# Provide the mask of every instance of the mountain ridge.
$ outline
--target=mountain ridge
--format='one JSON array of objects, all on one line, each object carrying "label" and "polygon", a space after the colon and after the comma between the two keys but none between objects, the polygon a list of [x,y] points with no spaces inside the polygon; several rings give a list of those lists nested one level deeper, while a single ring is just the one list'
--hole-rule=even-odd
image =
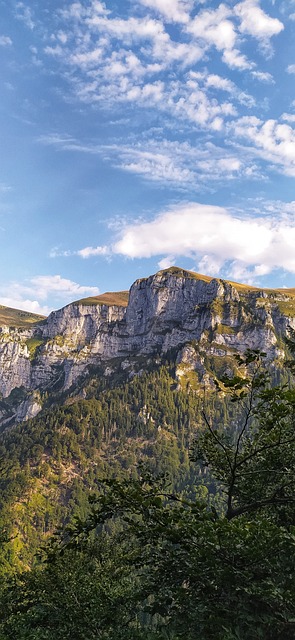
[{"label": "mountain ridge", "polygon": [[[87,513],[89,492],[97,491],[101,477],[136,477],[138,461],[146,462],[154,473],[170,473],[175,489],[181,491],[187,485],[193,499],[206,496],[213,480],[190,462],[189,451],[202,419],[204,405],[215,425],[234,425],[236,420],[235,407],[221,387],[225,376],[239,375],[236,356],[252,348],[266,352],[265,365],[273,381],[289,382],[285,367],[286,347],[284,340],[289,326],[295,327],[294,297],[288,293],[233,284],[227,281],[198,275],[173,267],[143,279],[136,280],[130,290],[126,307],[127,292],[101,294],[93,301],[77,301],[53,312],[39,323],[18,328],[3,326],[0,331],[0,496],[2,522],[9,533],[8,563],[21,567],[32,565],[37,548],[55,529],[75,515],[84,517]],[[223,500],[216,490],[216,500]]]},{"label": "mountain ridge", "polygon": [[[177,277],[185,277],[206,282],[208,283],[216,280],[232,286],[239,291],[260,292],[295,296],[295,288],[273,288],[256,286],[222,278],[215,276],[209,276],[202,274],[176,266],[173,266],[166,269],[160,270],[153,275],[137,279],[134,283],[147,281],[150,278],[159,275],[171,274]],[[37,324],[44,321],[48,316],[43,315],[16,308],[8,307],[4,305],[0,305],[0,327],[5,325],[11,327],[24,327],[32,323]],[[96,296],[91,296],[75,300],[60,308],[53,311],[54,312],[69,306],[82,304],[87,306],[92,304],[128,307],[129,290],[122,290],[120,291],[108,291]]]},{"label": "mountain ridge", "polygon": [[46,316],[39,314],[32,313],[24,310],[18,309],[13,308],[0,305],[0,326],[19,327],[25,327],[31,324],[41,322],[46,319]]},{"label": "mountain ridge", "polygon": [[[174,349],[178,383],[194,379],[194,387],[205,383],[210,387],[215,374],[213,368],[222,369],[226,361],[232,362],[234,353],[243,353],[247,348],[262,349],[270,361],[281,367],[284,357],[284,337],[289,326],[295,328],[295,290],[262,289],[198,274],[176,267],[171,267],[146,278],[136,280],[128,292],[109,292],[96,297],[79,300],[51,313],[40,321],[15,328],[4,325],[0,328],[0,391],[2,395],[0,406],[0,425],[9,426],[35,415],[44,407],[45,398],[57,393],[68,393],[95,367],[100,367],[101,375],[108,379],[116,369],[129,378],[141,372],[143,360],[161,358]],[[210,358],[215,365],[207,364]]]}]

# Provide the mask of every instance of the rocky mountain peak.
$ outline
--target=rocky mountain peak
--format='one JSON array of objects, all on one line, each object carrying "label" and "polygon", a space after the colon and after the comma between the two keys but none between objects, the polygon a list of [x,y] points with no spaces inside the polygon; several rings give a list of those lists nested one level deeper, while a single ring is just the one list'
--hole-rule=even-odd
[{"label": "rocky mountain peak", "polygon": [[[35,391],[38,391],[38,403],[42,408],[42,395],[50,393],[53,389],[63,391],[70,389],[73,384],[93,366],[99,366],[108,375],[112,370],[112,361],[119,362],[126,373],[134,374],[136,370],[136,359],[164,356],[168,351],[175,350],[177,362],[181,364],[181,355],[190,362],[190,368],[205,374],[204,357],[206,353],[221,359],[247,348],[259,348],[266,351],[271,360],[283,359],[282,339],[289,325],[294,327],[295,309],[295,290],[264,290],[198,274],[172,266],[147,278],[136,280],[128,292],[109,293],[99,296],[76,301],[59,310],[52,312],[47,319],[30,317],[29,321],[17,315],[25,312],[12,313],[14,325],[9,327],[9,313],[1,313],[5,321],[0,329],[0,390],[3,399],[0,410],[0,421],[10,423],[14,420],[24,419],[24,406],[34,406],[34,413],[38,410]],[[22,390],[21,401],[15,402],[17,388]]]}]

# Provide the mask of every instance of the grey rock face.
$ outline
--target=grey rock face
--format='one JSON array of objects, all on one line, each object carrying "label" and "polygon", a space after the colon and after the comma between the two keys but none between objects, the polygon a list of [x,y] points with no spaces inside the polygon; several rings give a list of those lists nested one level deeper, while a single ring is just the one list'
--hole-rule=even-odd
[{"label": "grey rock face", "polygon": [[[107,375],[113,358],[122,358],[122,366],[127,367],[130,357],[160,355],[174,348],[182,353],[186,365],[206,375],[201,358],[185,346],[194,341],[222,358],[228,349],[241,352],[248,348],[258,348],[267,352],[269,359],[282,358],[283,352],[280,342],[289,325],[295,326],[293,317],[280,310],[280,302],[288,303],[288,296],[281,293],[238,289],[226,281],[215,279],[210,280],[173,268],[156,274],[146,279],[136,281],[131,288],[128,306],[74,303],[50,314],[46,321],[26,329],[0,328],[0,391],[3,398],[7,398],[15,388],[22,387],[31,393],[37,390],[44,392],[56,388],[63,390],[69,389],[91,365],[104,365]],[[26,411],[24,402],[17,410],[22,419],[35,414],[42,406],[41,395],[36,402],[29,402]]]}]

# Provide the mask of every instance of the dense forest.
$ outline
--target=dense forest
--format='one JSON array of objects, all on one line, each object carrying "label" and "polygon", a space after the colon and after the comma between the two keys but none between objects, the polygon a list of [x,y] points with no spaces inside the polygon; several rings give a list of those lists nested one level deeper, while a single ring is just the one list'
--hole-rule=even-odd
[{"label": "dense forest", "polygon": [[[161,640],[242,639],[291,640],[295,634],[294,542],[295,392],[290,384],[275,386],[266,369],[263,354],[247,351],[243,359],[237,355],[235,373],[215,379],[215,390],[198,393],[176,384],[173,361],[154,364],[131,380],[113,378],[111,386],[94,371],[84,382],[79,393],[50,404],[35,418],[2,433],[0,439],[1,569],[0,618],[0,638],[41,639]],[[294,369],[292,360],[289,365],[290,377]]]}]

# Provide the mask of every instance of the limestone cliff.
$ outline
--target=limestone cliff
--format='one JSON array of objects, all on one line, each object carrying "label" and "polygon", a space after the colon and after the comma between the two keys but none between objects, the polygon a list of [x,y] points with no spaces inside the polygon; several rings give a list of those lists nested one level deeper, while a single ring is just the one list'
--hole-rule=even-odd
[{"label": "limestone cliff", "polygon": [[0,328],[0,391],[2,398],[0,409],[0,423],[9,424],[36,414],[42,407],[42,397],[51,392],[69,390],[82,374],[86,374],[90,367],[100,365],[106,376],[111,371],[113,362],[133,374],[136,358],[142,363],[143,357],[160,357],[172,349],[176,352],[177,373],[180,379],[188,371],[195,372],[199,381],[210,378],[205,363],[206,356],[210,355],[221,360],[237,351],[244,351],[247,347],[263,349],[272,361],[282,360],[284,353],[282,339],[289,325],[295,328],[295,290],[261,290],[199,275],[173,267],[148,278],[136,281],[130,289],[129,300],[126,292],[105,295],[76,302],[50,314],[48,318],[29,325],[15,327],[4,325]]}]

